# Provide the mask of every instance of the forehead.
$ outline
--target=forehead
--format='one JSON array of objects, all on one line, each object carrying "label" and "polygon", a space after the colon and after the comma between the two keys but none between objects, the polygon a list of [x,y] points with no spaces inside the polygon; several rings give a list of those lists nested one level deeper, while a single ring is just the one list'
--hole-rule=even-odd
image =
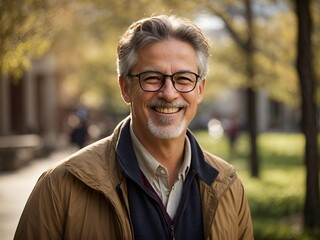
[{"label": "forehead", "polygon": [[197,71],[196,53],[193,47],[188,43],[181,41],[173,39],[165,40],[159,42],[151,43],[139,49],[137,53],[137,63],[133,68],[140,71],[147,70],[155,70],[170,73],[183,70]]}]

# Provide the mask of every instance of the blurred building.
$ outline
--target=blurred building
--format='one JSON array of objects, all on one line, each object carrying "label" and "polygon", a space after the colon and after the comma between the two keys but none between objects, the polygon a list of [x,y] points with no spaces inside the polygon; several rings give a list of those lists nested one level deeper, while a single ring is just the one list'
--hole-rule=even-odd
[{"label": "blurred building", "polygon": [[[208,122],[212,119],[217,119],[223,122],[227,122],[232,118],[236,117],[242,130],[247,130],[248,128],[247,103],[246,105],[247,98],[245,90],[240,88],[233,88],[235,89],[230,89],[223,93],[220,97],[216,97],[199,106],[198,112],[191,124],[191,128],[206,129]],[[300,131],[300,109],[296,109],[279,102],[276,102],[270,99],[266,90],[261,89],[256,91],[256,112],[257,128],[258,132],[295,132]]]},{"label": "blurred building", "polygon": [[48,56],[39,61],[33,60],[31,69],[26,71],[22,78],[18,80],[14,80],[9,77],[2,77],[0,84],[0,136],[13,136],[32,134],[40,135],[42,141],[43,147],[48,150],[56,148],[57,138],[57,85],[55,67],[55,62],[53,56]]},{"label": "blurred building", "polygon": [[[277,132],[291,132],[300,131],[299,120],[300,122],[300,113],[299,109],[295,109],[282,103],[272,101],[269,97],[267,91],[262,89],[256,92],[256,108],[257,130],[260,132],[272,131]],[[209,110],[207,109],[208,118],[217,117],[221,119],[219,120],[230,119],[236,115],[241,125],[242,129],[247,129],[246,92],[241,89],[234,89],[226,93],[223,98],[215,99],[210,103]]]}]

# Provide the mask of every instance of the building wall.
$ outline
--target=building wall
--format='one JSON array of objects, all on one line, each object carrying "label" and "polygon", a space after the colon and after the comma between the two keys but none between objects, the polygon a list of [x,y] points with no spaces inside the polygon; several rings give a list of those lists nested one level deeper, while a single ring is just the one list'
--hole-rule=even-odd
[{"label": "building wall", "polygon": [[50,148],[55,148],[57,137],[57,98],[56,100],[57,92],[55,74],[55,66],[54,57],[48,56],[40,61],[33,61],[31,69],[25,72],[24,76],[18,81],[12,81],[12,79],[3,76],[0,82],[0,98],[1,102],[0,107],[0,114],[1,118],[0,125],[0,136],[33,133],[41,134],[40,135],[44,141],[45,147]]}]

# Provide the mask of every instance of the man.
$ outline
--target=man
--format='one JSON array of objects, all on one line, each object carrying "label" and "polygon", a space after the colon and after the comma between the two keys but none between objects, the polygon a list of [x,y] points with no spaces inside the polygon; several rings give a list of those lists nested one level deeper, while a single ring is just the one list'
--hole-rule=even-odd
[{"label": "man", "polygon": [[120,40],[118,47],[118,62],[119,83],[123,99],[130,105],[131,115],[117,126],[112,135],[81,150],[56,167],[44,173],[36,185],[26,205],[17,228],[15,239],[185,239],[253,239],[253,233],[249,207],[242,185],[233,167],[221,159],[202,150],[188,128],[189,123],[196,114],[197,106],[203,98],[209,53],[209,46],[201,31],[189,21],[172,16],[157,16],[134,22]]}]

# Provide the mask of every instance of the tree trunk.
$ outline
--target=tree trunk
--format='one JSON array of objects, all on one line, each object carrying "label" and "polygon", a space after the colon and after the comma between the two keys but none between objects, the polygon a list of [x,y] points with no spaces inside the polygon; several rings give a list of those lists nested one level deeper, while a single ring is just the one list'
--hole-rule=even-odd
[{"label": "tree trunk", "polygon": [[259,173],[258,160],[256,137],[257,139],[256,122],[256,96],[255,92],[252,88],[248,87],[246,90],[247,96],[247,109],[249,130],[250,140],[250,147],[251,145],[250,152],[250,168],[251,176],[254,177],[259,177]]},{"label": "tree trunk", "polygon": [[318,161],[317,138],[318,129],[317,128],[317,113],[315,100],[314,77],[312,69],[311,38],[312,26],[312,22],[310,10],[310,0],[296,0],[296,11],[298,19],[298,30],[297,53],[297,69],[300,81],[302,102],[301,106],[302,114],[302,128],[306,141],[305,150],[306,180],[306,192],[304,210],[304,223],[306,228],[313,228],[320,227],[320,212],[319,189],[319,166]]},{"label": "tree trunk", "polygon": [[248,81],[248,87],[246,91],[247,95],[247,108],[248,124],[250,139],[250,164],[251,176],[255,177],[259,177],[258,159],[256,139],[257,139],[256,113],[256,94],[253,88],[254,82],[254,63],[253,56],[254,52],[253,19],[252,7],[251,0],[245,0],[246,13],[245,17],[247,22],[247,27],[248,37],[246,47],[247,62],[246,69]]}]

